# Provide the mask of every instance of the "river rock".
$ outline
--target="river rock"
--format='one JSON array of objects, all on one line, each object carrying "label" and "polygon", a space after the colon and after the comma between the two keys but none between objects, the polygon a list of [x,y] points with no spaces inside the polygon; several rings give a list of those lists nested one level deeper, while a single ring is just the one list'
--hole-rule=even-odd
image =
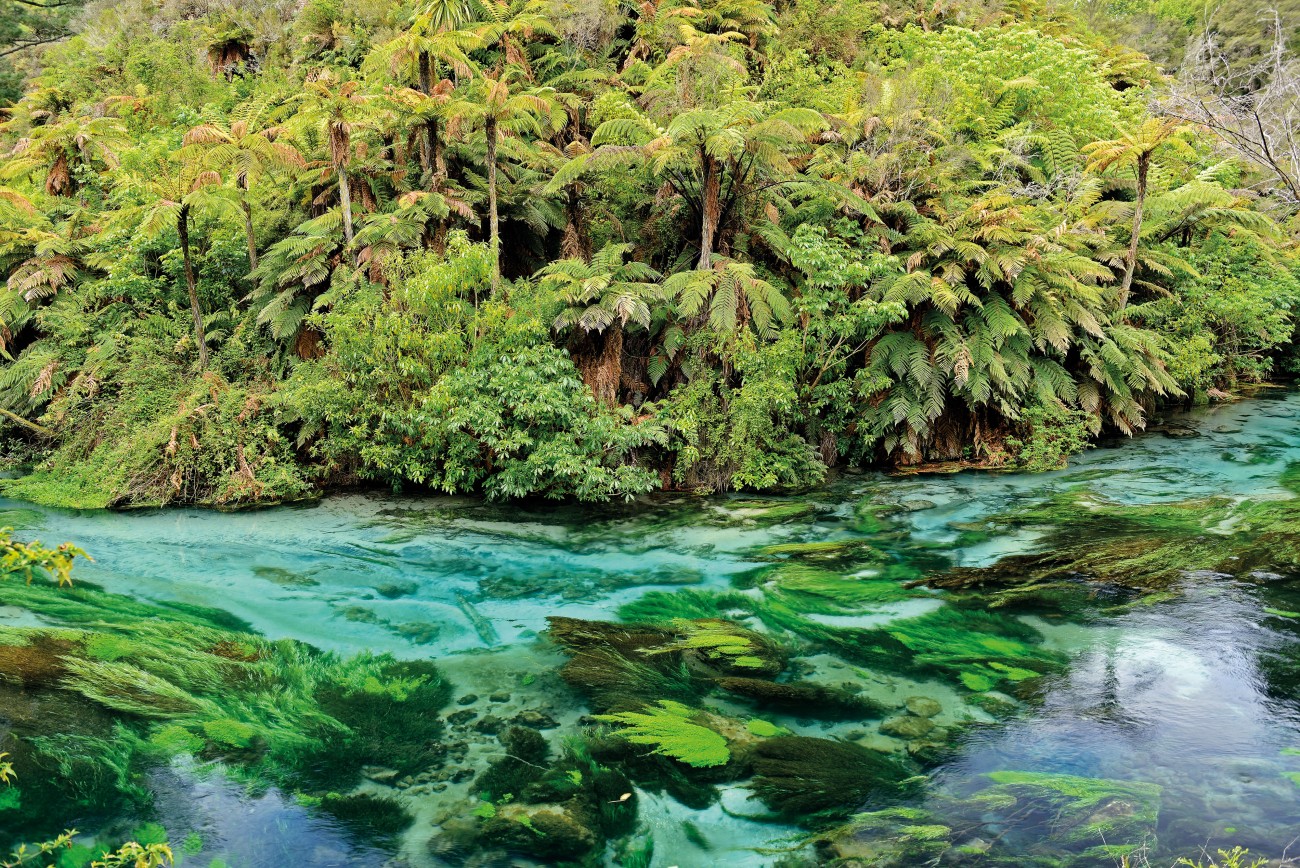
[{"label": "river rock", "polygon": [[912,715],[923,718],[931,718],[937,716],[942,710],[942,706],[938,701],[928,697],[920,696],[912,696],[905,699],[905,706]]},{"label": "river rock", "polygon": [[479,839],[486,843],[524,852],[542,859],[569,862],[583,862],[604,842],[603,837],[587,826],[584,819],[566,805],[528,805],[513,804],[500,807],[495,816],[483,822]]},{"label": "river rock", "polygon": [[375,766],[366,766],[361,770],[364,777],[376,783],[391,785],[399,776],[399,772],[393,769]]},{"label": "river rock", "polygon": [[908,740],[920,739],[935,728],[935,724],[927,718],[909,714],[899,716],[883,721],[880,726],[880,731],[885,734]]},{"label": "river rock", "polygon": [[1161,433],[1170,438],[1180,439],[1195,438],[1201,436],[1200,432],[1189,426],[1175,424],[1171,424],[1159,429]]},{"label": "river rock", "polygon": [[510,721],[514,724],[539,729],[548,729],[558,727],[558,722],[548,714],[534,710],[523,710]]},{"label": "river rock", "polygon": [[472,726],[475,730],[488,735],[494,735],[500,732],[506,726],[506,721],[494,715],[487,715]]},{"label": "river rock", "polygon": [[926,739],[909,741],[906,746],[906,750],[909,755],[923,764],[930,765],[938,764],[951,757],[953,753],[953,746],[947,738],[947,731],[943,729],[936,729]]}]

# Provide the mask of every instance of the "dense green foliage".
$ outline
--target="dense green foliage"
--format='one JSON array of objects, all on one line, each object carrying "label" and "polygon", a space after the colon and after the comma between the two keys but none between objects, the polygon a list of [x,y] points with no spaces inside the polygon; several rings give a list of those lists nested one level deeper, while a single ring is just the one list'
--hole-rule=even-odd
[{"label": "dense green foliage", "polygon": [[539,0],[277,4],[217,3],[199,15],[128,0],[88,16],[84,33],[47,49],[3,125],[0,173],[0,409],[8,459],[30,470],[5,490],[36,501],[79,506],[275,502],[360,480],[503,497],[611,499],[665,487],[773,490],[809,487],[841,463],[960,461],[988,466],[1054,467],[1104,429],[1134,432],[1161,403],[1220,398],[1241,384],[1288,372],[1300,275],[1289,205],[1201,130],[1147,114],[1166,84],[1149,59],[1108,42],[1147,12],[1131,9],[1062,11],[1029,2],[1001,12],[974,2],[917,10],[889,3],[663,0],[639,5]]}]

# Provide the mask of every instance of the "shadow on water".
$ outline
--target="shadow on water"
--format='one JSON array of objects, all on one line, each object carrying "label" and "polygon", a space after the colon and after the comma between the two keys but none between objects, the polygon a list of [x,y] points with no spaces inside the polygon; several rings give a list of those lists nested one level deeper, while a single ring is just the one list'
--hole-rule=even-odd
[{"label": "shadow on water", "polygon": [[231,779],[219,766],[202,767],[182,758],[169,765],[153,769],[148,776],[149,786],[155,796],[154,807],[155,820],[168,830],[186,830],[184,837],[172,839],[174,849],[180,851],[182,864],[209,865],[215,860],[231,868],[283,868],[290,865],[309,865],[318,868],[378,868],[389,863],[392,855],[363,841],[340,822],[310,809],[274,787],[254,790]]}]

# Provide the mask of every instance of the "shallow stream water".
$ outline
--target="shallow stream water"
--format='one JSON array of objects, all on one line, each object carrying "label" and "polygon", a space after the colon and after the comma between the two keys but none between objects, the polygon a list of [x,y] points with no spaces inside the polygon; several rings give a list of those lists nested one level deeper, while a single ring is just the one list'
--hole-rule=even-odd
[{"label": "shallow stream water", "polygon": [[[781,561],[780,545],[867,540],[872,559],[841,556],[818,564],[853,580],[905,581],[1040,550],[1053,528],[1032,521],[988,524],[1079,489],[1109,504],[1139,506],[1221,498],[1266,502],[1294,497],[1282,475],[1300,460],[1300,394],[1280,392],[1169,418],[1158,431],[1091,450],[1065,470],[1046,474],[855,475],[796,499],[676,496],[614,506],[492,506],[468,499],[346,495],[310,505],[234,513],[181,509],[129,513],[53,511],[0,500],[1,521],[49,543],[72,539],[96,559],[77,568],[77,580],[143,601],[219,608],[270,639],[294,639],[343,656],[365,651],[436,662],[453,688],[448,736],[465,744],[449,775],[368,781],[362,790],[392,795],[416,818],[406,833],[381,843],[358,836],[275,787],[257,786],[220,763],[181,759],[155,766],[141,783],[154,792],[152,813],[189,866],[469,865],[474,857],[429,846],[447,825],[465,820],[475,799],[471,777],[503,753],[484,717],[509,720],[531,711],[553,746],[590,724],[588,697],[555,675],[567,656],[544,638],[549,616],[616,622],[649,594],[766,593],[754,573]],[[1300,576],[1259,569],[1235,574],[1206,563],[1150,597],[1114,596],[1104,586],[1059,611],[1041,605],[1000,610],[1036,633],[1037,647],[1063,661],[1019,692],[846,659],[839,646],[804,635],[785,639],[760,617],[737,613],[746,625],[784,641],[790,656],[784,676],[844,688],[883,704],[930,732],[902,736],[879,721],[765,710],[762,718],[795,734],[847,740],[878,751],[925,756],[923,741],[945,742],[938,758],[924,760],[925,781],[909,802],[949,830],[967,865],[998,851],[1003,864],[1049,864],[1047,842],[1062,838],[1059,816],[1016,822],[960,808],[999,771],[1157,784],[1160,808],[1147,841],[1103,842],[1146,846],[1154,863],[1238,843],[1272,860],[1300,852]],[[764,865],[876,852],[860,831],[858,850],[807,846],[799,817],[772,818],[742,780],[720,781],[712,805],[691,807],[652,787],[637,791],[637,834],[653,843],[653,866]],[[918,589],[897,599],[799,612],[803,622],[836,631],[889,628],[952,606],[957,594]],[[57,617],[6,603],[0,587],[0,626],[56,625]],[[887,532],[863,522],[862,504],[874,504],[891,518]],[[753,712],[739,702],[713,697],[710,706],[741,718]],[[548,859],[515,855],[474,864],[548,864]],[[921,697],[938,702],[923,715],[903,711],[905,701]],[[1233,527],[1209,528],[1231,548]],[[619,864],[612,844],[600,860]]]}]

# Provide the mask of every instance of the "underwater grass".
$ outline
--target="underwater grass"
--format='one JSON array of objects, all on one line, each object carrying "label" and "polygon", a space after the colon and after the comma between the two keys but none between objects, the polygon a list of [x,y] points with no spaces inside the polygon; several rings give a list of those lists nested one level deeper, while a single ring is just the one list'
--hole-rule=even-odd
[{"label": "underwater grass", "polygon": [[[1144,594],[1166,590],[1192,571],[1210,571],[1243,576],[1257,570],[1300,573],[1300,498],[1243,500],[1216,497],[1170,503],[1135,505],[1113,503],[1080,488],[1056,495],[1045,502],[995,517],[992,522],[1005,530],[1030,526],[1044,530],[1038,553],[1006,557],[990,567],[952,569],[928,581],[933,588],[988,591],[990,605],[1040,601],[1056,592],[1082,588],[1086,582],[1110,584]],[[1285,488],[1295,491],[1300,479],[1300,469],[1292,463],[1280,477]]]},{"label": "underwater grass", "polygon": [[[419,772],[442,760],[440,708],[449,700],[450,687],[431,663],[397,661],[385,655],[360,654],[346,659],[290,640],[272,641],[251,633],[232,631],[202,610],[155,607],[84,585],[63,592],[32,586],[6,587],[6,601],[68,626],[0,629],[0,685],[18,684],[46,705],[57,700],[70,710],[29,733],[23,724],[13,752],[23,767],[45,768],[53,784],[38,794],[28,773],[17,821],[19,828],[38,828],[39,815],[77,817],[93,809],[149,802],[138,781],[141,767],[184,752],[232,764],[256,779],[280,784],[288,789],[321,793],[345,791],[360,780],[361,766],[381,763],[403,774]],[[97,720],[114,721],[111,734],[94,726]]]},{"label": "underwater grass", "polygon": [[650,706],[639,712],[623,712],[607,715],[597,715],[597,720],[620,725],[619,736],[633,744],[651,746],[654,754],[670,757],[693,767],[700,768],[725,765],[731,756],[726,739],[716,731],[692,721],[698,712],[673,700],[660,700],[656,706]]},{"label": "underwater grass", "polygon": [[[881,807],[856,813],[844,823],[827,828],[811,838],[823,864],[857,864],[852,860],[870,853],[868,864],[899,866],[953,864],[1095,868],[1125,864],[1123,856],[1154,840],[1161,803],[1161,787],[1149,783],[1011,770],[982,775],[960,791],[932,790],[923,804]],[[1025,839],[1034,841],[1033,856],[1020,849]]]}]

